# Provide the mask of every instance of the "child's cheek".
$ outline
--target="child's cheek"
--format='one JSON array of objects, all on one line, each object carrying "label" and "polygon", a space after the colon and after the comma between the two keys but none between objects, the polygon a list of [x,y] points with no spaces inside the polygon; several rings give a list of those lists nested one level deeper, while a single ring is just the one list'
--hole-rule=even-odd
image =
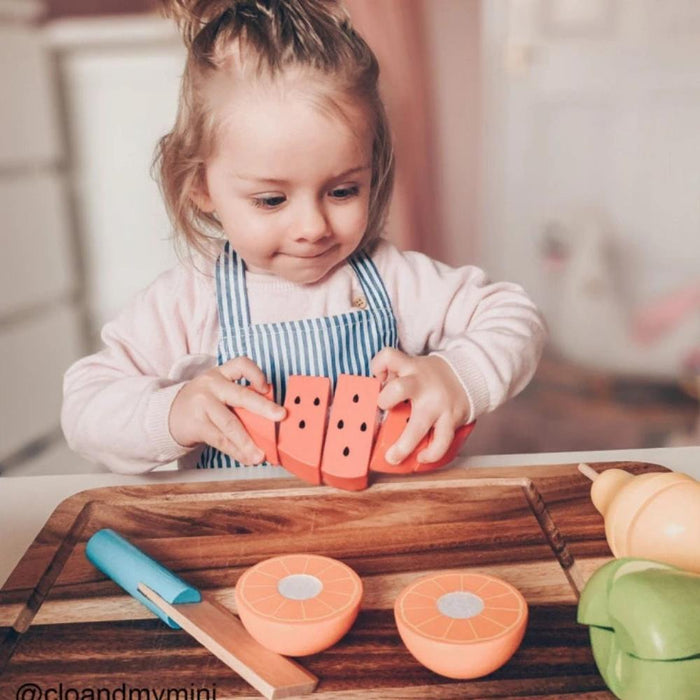
[{"label": "child's cheek", "polygon": [[339,228],[349,237],[364,233],[368,222],[368,206],[365,201],[359,200],[351,206],[345,207],[340,214],[339,223]]}]

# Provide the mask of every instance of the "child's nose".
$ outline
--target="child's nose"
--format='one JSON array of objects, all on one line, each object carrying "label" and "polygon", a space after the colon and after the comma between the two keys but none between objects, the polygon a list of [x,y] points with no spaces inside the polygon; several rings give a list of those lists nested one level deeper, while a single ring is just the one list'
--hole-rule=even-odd
[{"label": "child's nose", "polygon": [[317,203],[310,203],[302,208],[296,229],[296,236],[298,240],[302,240],[314,242],[328,236],[328,223],[322,207]]}]

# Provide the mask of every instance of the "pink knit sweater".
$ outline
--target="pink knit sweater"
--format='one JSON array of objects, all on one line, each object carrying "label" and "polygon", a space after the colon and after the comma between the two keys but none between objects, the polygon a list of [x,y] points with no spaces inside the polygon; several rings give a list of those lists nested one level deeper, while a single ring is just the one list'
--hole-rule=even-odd
[{"label": "pink knit sweater", "polygon": [[[85,456],[121,473],[141,473],[177,459],[181,467],[193,466],[201,449],[182,448],[171,436],[167,427],[170,405],[184,382],[216,364],[219,330],[213,262],[200,258],[193,264],[181,264],[158,277],[152,284],[136,296],[117,319],[105,325],[102,334],[104,349],[75,363],[65,375],[62,426],[70,447]],[[524,388],[536,369],[546,335],[544,321],[521,287],[510,283],[489,283],[483,271],[471,265],[454,269],[416,252],[401,252],[389,242],[381,241],[372,257],[389,294],[398,325],[400,350],[412,355],[438,354],[450,363],[468,398],[471,409],[470,420],[492,410]],[[362,304],[362,290],[349,265],[342,266],[314,285],[300,285],[271,275],[246,273],[252,324],[342,314]]]}]

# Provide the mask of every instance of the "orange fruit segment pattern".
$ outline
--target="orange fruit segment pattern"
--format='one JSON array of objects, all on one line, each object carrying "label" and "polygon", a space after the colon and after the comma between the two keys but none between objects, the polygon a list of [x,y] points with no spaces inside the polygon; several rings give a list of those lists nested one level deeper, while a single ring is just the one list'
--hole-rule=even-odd
[{"label": "orange fruit segment pattern", "polygon": [[395,602],[394,613],[399,633],[406,647],[419,662],[434,672],[447,677],[462,679],[476,678],[489,674],[506,663],[516,651],[524,635],[528,618],[528,606],[523,596],[514,586],[496,577],[465,570],[433,574],[413,582],[403,590]]},{"label": "orange fruit segment pattern", "polygon": [[345,635],[354,622],[359,611],[363,589],[361,579],[350,567],[332,558],[310,554],[291,554],[264,560],[246,571],[236,584],[235,597],[240,619],[253,637],[264,646],[280,654],[298,656],[316,653],[333,645]]}]

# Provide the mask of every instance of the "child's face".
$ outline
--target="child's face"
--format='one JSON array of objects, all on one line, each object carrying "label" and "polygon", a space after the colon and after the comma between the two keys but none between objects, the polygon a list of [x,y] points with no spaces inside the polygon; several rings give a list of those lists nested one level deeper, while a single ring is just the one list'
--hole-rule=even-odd
[{"label": "child's face", "polygon": [[225,102],[216,112],[220,120],[216,151],[205,165],[205,190],[194,198],[202,210],[216,212],[226,236],[251,271],[275,274],[291,281],[307,284],[318,281],[355,251],[367,227],[371,176],[372,132],[362,109],[345,108],[347,119],[320,108],[301,90],[278,85],[248,89]]}]

